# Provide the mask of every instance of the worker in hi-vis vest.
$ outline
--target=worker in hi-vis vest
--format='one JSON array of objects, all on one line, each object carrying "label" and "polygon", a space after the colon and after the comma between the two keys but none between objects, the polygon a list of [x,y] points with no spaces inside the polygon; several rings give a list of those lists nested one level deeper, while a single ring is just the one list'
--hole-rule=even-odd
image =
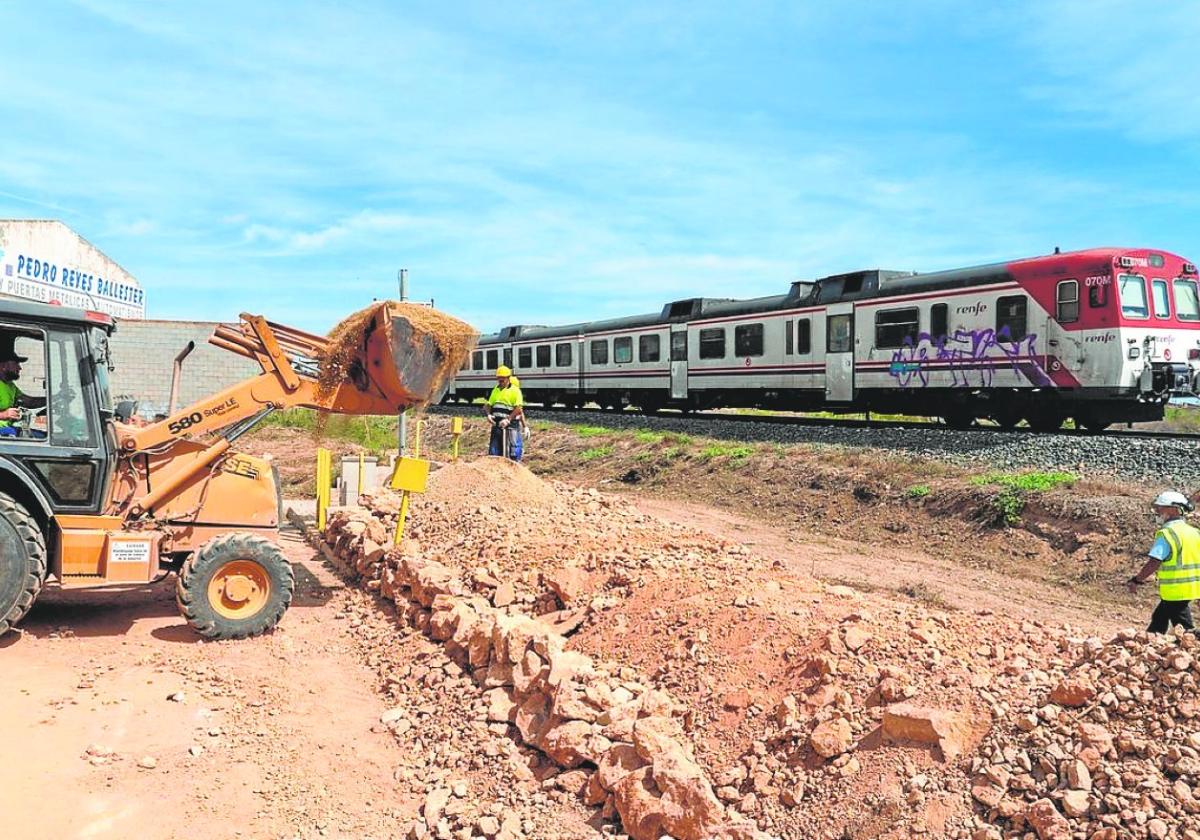
[{"label": "worker in hi-vis vest", "polygon": [[489,446],[489,455],[508,457],[515,461],[521,461],[523,445],[522,427],[524,418],[523,405],[523,398],[520,388],[515,382],[511,370],[502,364],[496,371],[497,383],[487,399],[486,412],[489,421],[492,425]]},{"label": "worker in hi-vis vest", "polygon": [[1156,498],[1152,506],[1162,525],[1149,552],[1149,558],[1140,571],[1129,579],[1129,587],[1132,592],[1156,573],[1161,601],[1152,614],[1148,630],[1157,633],[1166,633],[1172,624],[1177,624],[1190,631],[1194,626],[1189,603],[1200,596],[1200,531],[1187,523],[1183,517],[1195,508],[1187,497],[1177,491],[1165,491]]}]

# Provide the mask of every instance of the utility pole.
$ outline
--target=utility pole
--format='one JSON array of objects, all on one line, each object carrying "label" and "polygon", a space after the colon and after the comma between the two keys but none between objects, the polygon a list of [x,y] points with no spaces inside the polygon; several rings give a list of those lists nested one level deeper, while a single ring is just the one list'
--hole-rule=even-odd
[{"label": "utility pole", "polygon": [[[406,450],[407,438],[407,420],[406,413],[402,410],[399,415],[398,426],[398,448],[399,456],[403,457]],[[408,295],[408,272],[406,268],[402,268],[398,270],[399,298],[401,302],[406,302]]]}]

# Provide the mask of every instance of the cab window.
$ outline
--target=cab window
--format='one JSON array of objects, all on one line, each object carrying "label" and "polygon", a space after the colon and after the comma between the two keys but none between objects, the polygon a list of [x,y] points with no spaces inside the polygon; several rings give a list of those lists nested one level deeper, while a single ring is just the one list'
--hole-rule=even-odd
[{"label": "cab window", "polygon": [[49,389],[50,437],[52,445],[72,447],[95,447],[94,424],[90,422],[82,373],[84,364],[90,364],[90,355],[86,353],[80,336],[70,333],[51,333],[48,346],[49,366],[48,385]]},{"label": "cab window", "polygon": [[1176,279],[1174,285],[1176,312],[1178,318],[1182,321],[1200,321],[1200,294],[1198,294],[1197,282],[1192,280]]},{"label": "cab window", "polygon": [[1122,315],[1129,318],[1140,319],[1149,319],[1149,307],[1145,282],[1144,278],[1138,275],[1123,274],[1118,277],[1118,284]]},{"label": "cab window", "polygon": [[1166,280],[1156,279],[1152,281],[1152,293],[1155,317],[1159,319],[1169,319],[1171,314],[1170,307],[1170,299],[1168,285]]},{"label": "cab window", "polygon": [[47,390],[46,342],[41,332],[10,331],[0,327],[0,412],[13,416],[0,418],[0,441],[45,441],[48,433],[45,401]]}]

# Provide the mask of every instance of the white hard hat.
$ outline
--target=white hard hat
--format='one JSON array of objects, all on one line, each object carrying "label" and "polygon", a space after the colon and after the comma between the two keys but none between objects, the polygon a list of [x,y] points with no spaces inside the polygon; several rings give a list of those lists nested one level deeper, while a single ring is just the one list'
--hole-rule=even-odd
[{"label": "white hard hat", "polygon": [[1158,495],[1153,504],[1156,507],[1176,507],[1189,512],[1192,508],[1192,504],[1182,493],[1175,491],[1164,491]]}]

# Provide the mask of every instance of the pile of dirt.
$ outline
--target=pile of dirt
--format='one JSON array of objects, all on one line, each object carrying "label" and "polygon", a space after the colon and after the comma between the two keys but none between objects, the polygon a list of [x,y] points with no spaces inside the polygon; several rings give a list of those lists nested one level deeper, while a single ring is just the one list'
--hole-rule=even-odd
[{"label": "pile of dirt", "polygon": [[485,505],[509,516],[515,524],[522,519],[544,517],[548,511],[560,509],[558,495],[554,488],[518,463],[505,458],[489,457],[475,461],[461,461],[446,466],[432,473],[425,493],[418,504],[422,514],[427,515],[435,509],[441,518],[453,521],[477,511]]},{"label": "pile of dirt", "polygon": [[[541,480],[523,466],[505,459],[488,457],[449,465],[431,474],[428,492],[413,499],[406,534],[425,556],[456,571],[464,583],[499,607],[517,604],[533,615],[552,614],[551,622],[576,622],[615,604],[664,570],[676,567],[718,569],[725,575],[741,575],[749,566],[748,552],[741,546],[659,521],[636,511],[631,505],[591,490]],[[401,503],[398,496],[385,489],[363,500],[379,515],[392,520]]]}]

